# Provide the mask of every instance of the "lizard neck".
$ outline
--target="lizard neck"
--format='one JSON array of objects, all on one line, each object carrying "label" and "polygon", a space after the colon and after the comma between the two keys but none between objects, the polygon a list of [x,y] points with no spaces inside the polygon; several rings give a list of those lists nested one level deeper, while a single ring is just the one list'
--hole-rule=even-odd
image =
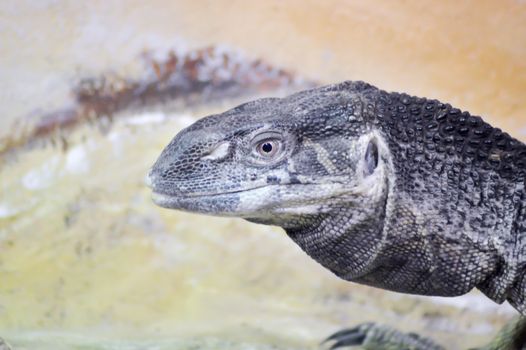
[{"label": "lizard neck", "polygon": [[341,278],[348,280],[352,280],[367,273],[369,268],[380,250],[384,240],[384,227],[388,198],[387,178],[386,185],[380,196],[378,196],[375,203],[365,203],[355,202],[343,204],[335,207],[327,213],[310,217],[307,221],[301,220],[296,222],[307,224],[294,226],[284,227],[287,233],[307,254]]}]

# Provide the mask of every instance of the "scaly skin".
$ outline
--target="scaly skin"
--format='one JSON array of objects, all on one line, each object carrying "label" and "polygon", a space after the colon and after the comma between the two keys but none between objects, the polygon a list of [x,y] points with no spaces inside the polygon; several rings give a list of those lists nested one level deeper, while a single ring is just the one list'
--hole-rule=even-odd
[{"label": "scaly skin", "polygon": [[403,333],[388,326],[371,323],[363,323],[351,329],[343,330],[332,335],[323,342],[333,342],[330,350],[342,347],[359,346],[365,350],[446,350],[442,346],[435,344],[432,340],[425,338],[413,333]]},{"label": "scaly skin", "polygon": [[[370,323],[365,323],[352,328],[335,333],[323,342],[331,344],[330,349],[358,346],[365,350],[444,350],[445,348],[435,343],[431,340],[413,333],[403,333],[386,325]],[[526,342],[526,318],[522,317],[516,317],[506,324],[488,345],[470,350],[516,350],[523,349]]]},{"label": "scaly skin", "polygon": [[399,292],[424,295],[455,296],[464,294],[476,287],[497,303],[508,300],[523,316],[526,312],[526,220],[523,205],[525,197],[526,146],[483,120],[438,101],[383,91],[362,82],[345,82],[295,94],[283,99],[262,99],[247,103],[220,114],[206,117],[179,133],[165,149],[149,173],[155,203],[164,207],[213,215],[241,217],[253,222],[281,226],[294,241],[314,259],[343,279]]}]

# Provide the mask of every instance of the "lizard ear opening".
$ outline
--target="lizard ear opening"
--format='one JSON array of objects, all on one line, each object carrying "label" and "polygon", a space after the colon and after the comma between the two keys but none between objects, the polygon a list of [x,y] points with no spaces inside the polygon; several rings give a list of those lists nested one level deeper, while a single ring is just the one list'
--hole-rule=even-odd
[{"label": "lizard ear opening", "polygon": [[371,175],[374,171],[378,165],[378,148],[376,144],[375,139],[371,139],[368,144],[366,150],[364,158],[365,162],[364,173],[364,177]]}]

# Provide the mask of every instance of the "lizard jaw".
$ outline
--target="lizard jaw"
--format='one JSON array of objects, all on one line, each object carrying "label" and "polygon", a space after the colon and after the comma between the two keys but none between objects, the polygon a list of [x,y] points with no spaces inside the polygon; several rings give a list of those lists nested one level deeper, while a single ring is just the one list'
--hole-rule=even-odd
[{"label": "lizard jaw", "polygon": [[238,197],[235,193],[231,193],[203,196],[177,196],[160,193],[154,191],[152,194],[152,199],[155,204],[163,208],[172,209],[195,213],[199,213],[216,216],[240,216],[234,209],[237,207]]},{"label": "lizard jaw", "polygon": [[[320,210],[319,203],[328,201],[335,197],[350,195],[350,191],[338,185],[318,184],[299,184],[279,185],[275,184],[240,191],[201,195],[179,195],[167,194],[153,191],[152,198],[155,204],[165,208],[218,216],[251,218],[272,216],[277,214],[288,215],[310,214]],[[306,195],[310,197],[311,206],[299,200],[299,196],[304,199]]]}]

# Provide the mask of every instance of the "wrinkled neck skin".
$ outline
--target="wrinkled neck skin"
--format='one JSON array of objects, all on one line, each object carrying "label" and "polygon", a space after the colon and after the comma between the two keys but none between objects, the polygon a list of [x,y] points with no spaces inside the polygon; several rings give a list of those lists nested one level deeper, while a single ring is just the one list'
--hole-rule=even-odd
[{"label": "wrinkled neck skin", "polygon": [[374,261],[382,250],[385,234],[383,229],[386,216],[389,184],[387,178],[382,187],[380,195],[371,203],[367,197],[353,198],[352,202],[343,203],[325,214],[311,217],[309,221],[292,221],[299,226],[285,228],[288,235],[310,256],[338,276],[346,280],[353,280],[367,274],[374,265]]}]

